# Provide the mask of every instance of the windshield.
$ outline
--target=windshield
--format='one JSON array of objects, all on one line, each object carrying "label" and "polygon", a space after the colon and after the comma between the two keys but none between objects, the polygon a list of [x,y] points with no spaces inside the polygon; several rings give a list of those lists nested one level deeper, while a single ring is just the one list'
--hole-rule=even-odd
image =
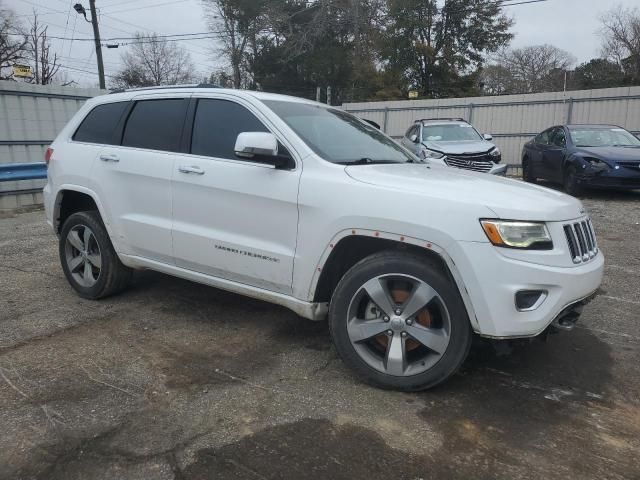
[{"label": "windshield", "polygon": [[611,146],[634,147],[640,147],[640,140],[632,134],[624,129],[616,127],[614,128],[601,128],[575,127],[569,129],[573,143],[578,147],[604,147]]},{"label": "windshield", "polygon": [[464,141],[475,141],[482,140],[482,138],[472,126],[468,124],[448,124],[444,125],[425,125],[423,128],[423,141],[430,142],[436,142],[441,141],[445,142]]},{"label": "windshield", "polygon": [[312,104],[283,101],[264,101],[264,103],[282,119],[312,150],[324,159],[333,163],[349,164],[382,163],[400,163],[415,162],[420,161],[394,141],[375,128],[361,121],[352,115],[340,110]]}]

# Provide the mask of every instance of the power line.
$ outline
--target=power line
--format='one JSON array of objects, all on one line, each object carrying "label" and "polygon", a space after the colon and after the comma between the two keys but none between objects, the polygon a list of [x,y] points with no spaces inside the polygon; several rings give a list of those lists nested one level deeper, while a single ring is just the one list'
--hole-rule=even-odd
[{"label": "power line", "polygon": [[[182,3],[187,2],[192,0],[176,0],[172,1],[159,3],[143,6],[128,8],[112,11],[109,10],[107,13],[111,14],[116,13],[126,12],[143,9],[163,6],[170,5],[174,5],[178,3]],[[125,3],[130,3],[129,1]]]}]

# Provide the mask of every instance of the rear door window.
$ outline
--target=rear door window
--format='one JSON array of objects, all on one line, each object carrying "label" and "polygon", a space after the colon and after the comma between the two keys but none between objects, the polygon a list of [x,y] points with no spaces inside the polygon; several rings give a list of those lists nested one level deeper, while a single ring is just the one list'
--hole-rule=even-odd
[{"label": "rear door window", "polygon": [[73,141],[102,144],[118,144],[117,138],[114,142],[114,133],[119,121],[129,102],[116,102],[99,105],[92,109],[82,122],[72,137]]},{"label": "rear door window", "polygon": [[199,99],[196,111],[192,135],[191,150],[192,154],[229,159],[240,159],[235,155],[234,148],[238,134],[244,132],[268,132],[268,130],[256,116],[244,107],[232,101],[213,99]]},{"label": "rear door window", "polygon": [[182,132],[188,99],[158,99],[137,101],[130,114],[125,127],[122,142],[123,146],[174,152],[179,151],[180,140]]}]

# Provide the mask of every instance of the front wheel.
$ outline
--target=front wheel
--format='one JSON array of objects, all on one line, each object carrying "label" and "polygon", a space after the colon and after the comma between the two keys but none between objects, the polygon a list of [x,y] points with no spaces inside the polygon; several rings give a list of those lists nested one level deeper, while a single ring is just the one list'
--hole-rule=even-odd
[{"label": "front wheel", "polygon": [[572,166],[567,169],[564,176],[564,180],[563,184],[565,192],[571,195],[576,196],[580,195],[583,190],[579,184],[577,180],[577,172],[576,167]]},{"label": "front wheel", "polygon": [[522,170],[523,172],[523,179],[525,182],[532,183],[536,183],[537,179],[533,174],[532,167],[529,161],[525,159],[523,162]]},{"label": "front wheel", "polygon": [[331,301],[329,314],[330,330],[337,350],[343,361],[366,381],[381,388],[414,391],[430,388],[444,381],[456,372],[466,357],[470,347],[472,335],[466,310],[456,287],[438,265],[420,256],[402,252],[383,252],[366,258],[351,268],[338,284]]}]

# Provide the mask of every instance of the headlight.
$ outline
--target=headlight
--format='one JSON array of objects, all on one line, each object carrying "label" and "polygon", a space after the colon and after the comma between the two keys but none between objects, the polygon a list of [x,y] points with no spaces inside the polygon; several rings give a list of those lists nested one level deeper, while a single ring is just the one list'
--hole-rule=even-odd
[{"label": "headlight", "polygon": [[497,147],[490,152],[488,153],[492,156],[497,157],[501,155],[501,152]]},{"label": "headlight", "polygon": [[426,149],[422,149],[422,155],[424,159],[442,159],[445,155],[439,152],[431,150],[424,148]]},{"label": "headlight", "polygon": [[498,246],[512,248],[538,250],[549,250],[553,248],[553,244],[549,232],[544,222],[533,222],[511,221],[482,219],[480,222],[485,233],[493,245]]},{"label": "headlight", "polygon": [[599,159],[592,157],[583,157],[584,160],[587,164],[589,166],[595,170],[607,170],[610,168],[608,164]]}]

